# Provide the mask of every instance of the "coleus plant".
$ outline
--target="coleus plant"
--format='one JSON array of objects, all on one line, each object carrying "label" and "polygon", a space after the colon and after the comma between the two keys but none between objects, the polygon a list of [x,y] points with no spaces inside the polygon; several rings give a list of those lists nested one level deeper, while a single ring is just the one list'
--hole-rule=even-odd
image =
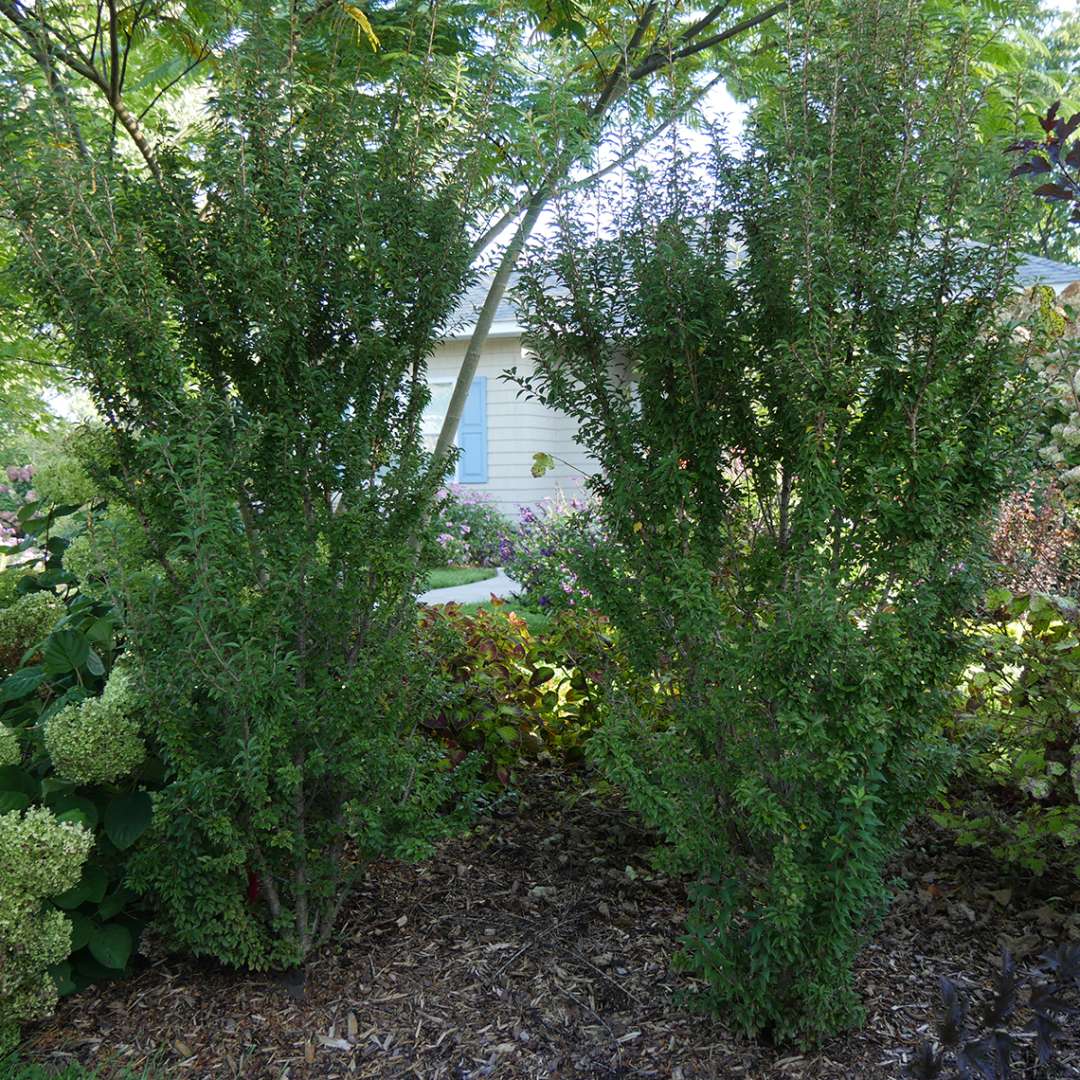
[{"label": "coleus plant", "polygon": [[[942,1006],[937,1042],[923,1041],[907,1068],[907,1075],[917,1080],[1009,1080],[1013,1075],[1013,1057],[1019,1046],[1022,1032],[1033,1037],[1039,1066],[1047,1066],[1054,1053],[1053,1039],[1063,1030],[1061,1020],[1080,1013],[1068,991],[1080,990],[1080,944],[1063,944],[1042,954],[1038,977],[1026,985],[1009,950],[1003,950],[1001,968],[994,981],[993,994],[974,1015],[968,997],[957,983],[947,978],[939,978]],[[1023,1009],[1031,1015],[1026,1027],[1018,1028],[1017,1013]]]},{"label": "coleus plant", "polygon": [[1080,136],[1074,137],[1080,128],[1080,111],[1066,119],[1057,115],[1061,102],[1056,100],[1039,122],[1046,136],[1042,140],[1026,138],[1013,143],[1006,149],[1010,152],[1027,154],[1026,159],[1012,169],[1011,175],[1046,179],[1032,194],[1053,202],[1058,202],[1073,206],[1069,220],[1080,223]]}]

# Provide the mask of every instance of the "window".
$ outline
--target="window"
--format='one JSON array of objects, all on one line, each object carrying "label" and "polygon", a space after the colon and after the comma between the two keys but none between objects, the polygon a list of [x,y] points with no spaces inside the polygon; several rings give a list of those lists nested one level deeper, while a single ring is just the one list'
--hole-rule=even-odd
[{"label": "window", "polygon": [[[473,380],[458,429],[456,444],[460,449],[455,480],[460,484],[488,482],[487,452],[486,378],[478,375]],[[428,450],[434,449],[448,409],[453,389],[453,382],[449,380],[431,380],[429,384],[431,397],[423,415],[423,437]]]}]

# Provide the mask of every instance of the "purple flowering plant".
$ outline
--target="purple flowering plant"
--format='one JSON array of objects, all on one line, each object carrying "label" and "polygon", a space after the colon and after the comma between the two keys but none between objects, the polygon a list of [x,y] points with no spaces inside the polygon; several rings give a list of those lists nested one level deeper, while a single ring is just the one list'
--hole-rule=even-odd
[{"label": "purple flowering plant", "polygon": [[30,464],[10,464],[5,467],[0,480],[0,567],[36,561],[40,553],[30,551],[13,554],[4,554],[2,549],[16,545],[22,538],[18,512],[38,499],[37,493],[32,486],[34,466]]},{"label": "purple flowering plant", "polygon": [[593,502],[560,494],[536,505],[520,507],[518,526],[512,549],[504,563],[510,576],[521,585],[527,599],[542,609],[556,610],[591,607],[591,594],[579,579],[583,561],[608,543],[608,539]]},{"label": "purple flowering plant", "polygon": [[498,509],[489,495],[463,485],[450,485],[440,493],[441,504],[437,520],[435,539],[443,566],[494,566],[504,564],[508,553],[512,548],[512,524]]}]

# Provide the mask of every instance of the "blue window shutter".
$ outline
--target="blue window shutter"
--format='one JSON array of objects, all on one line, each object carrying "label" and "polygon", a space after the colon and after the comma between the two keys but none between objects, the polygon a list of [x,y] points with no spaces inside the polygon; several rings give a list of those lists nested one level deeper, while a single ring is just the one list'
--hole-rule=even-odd
[{"label": "blue window shutter", "polygon": [[463,412],[458,433],[458,443],[461,449],[458,467],[458,480],[462,483],[484,483],[488,482],[486,404],[486,381],[484,377],[476,376],[473,381]]}]

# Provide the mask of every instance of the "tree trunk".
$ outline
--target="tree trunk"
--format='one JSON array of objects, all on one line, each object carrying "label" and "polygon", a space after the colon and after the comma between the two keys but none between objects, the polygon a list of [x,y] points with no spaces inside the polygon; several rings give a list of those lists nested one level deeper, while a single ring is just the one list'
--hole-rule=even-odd
[{"label": "tree trunk", "polygon": [[483,348],[489,335],[497,308],[505,293],[513,268],[551,195],[551,187],[545,186],[530,200],[524,216],[501,259],[481,309],[456,381],[434,453],[436,467],[445,461],[453,444]]}]

